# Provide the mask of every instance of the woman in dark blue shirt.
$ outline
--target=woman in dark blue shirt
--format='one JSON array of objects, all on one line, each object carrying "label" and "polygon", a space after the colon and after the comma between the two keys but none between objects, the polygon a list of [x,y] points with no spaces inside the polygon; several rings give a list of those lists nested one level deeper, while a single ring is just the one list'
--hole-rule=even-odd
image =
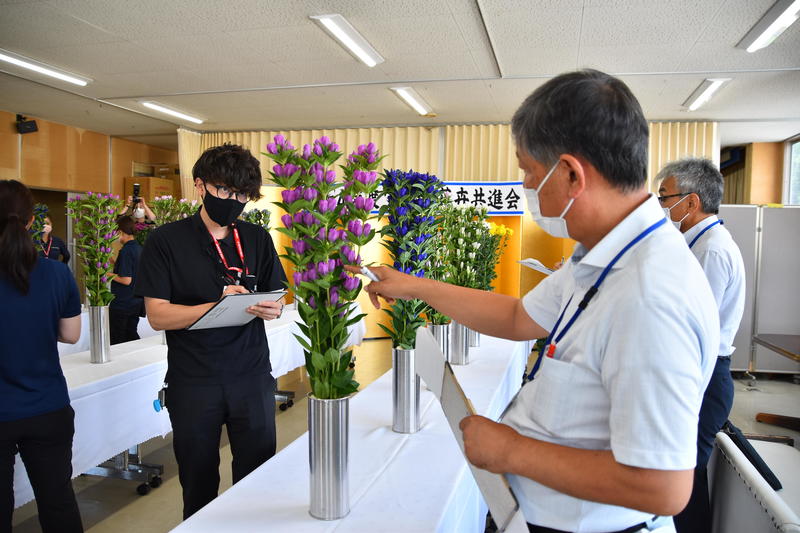
[{"label": "woman in dark blue shirt", "polygon": [[52,222],[49,216],[44,218],[44,223],[41,242],[39,244],[41,255],[50,259],[63,261],[63,263],[68,263],[70,259],[70,254],[67,246],[61,238],[52,235]]},{"label": "woman in dark blue shirt", "polygon": [[13,180],[0,180],[0,328],[0,466],[0,531],[10,531],[14,506],[13,477],[15,454],[19,452],[36,497],[40,524],[44,532],[82,532],[81,519],[72,487],[72,443],[74,432],[74,412],[71,407],[66,383],[60,364],[56,341],[76,343],[80,335],[80,302],[76,283],[65,264],[40,257],[28,232],[33,220],[33,199],[29,190],[20,182]]},{"label": "woman in dark blue shirt", "polygon": [[143,298],[134,295],[134,288],[142,247],[135,238],[135,222],[130,216],[124,215],[117,219],[117,225],[119,232],[119,240],[122,245],[115,263],[114,270],[115,275],[111,283],[111,291],[115,297],[109,305],[110,341],[112,345],[139,339],[138,328],[139,317],[144,315],[144,305]]}]

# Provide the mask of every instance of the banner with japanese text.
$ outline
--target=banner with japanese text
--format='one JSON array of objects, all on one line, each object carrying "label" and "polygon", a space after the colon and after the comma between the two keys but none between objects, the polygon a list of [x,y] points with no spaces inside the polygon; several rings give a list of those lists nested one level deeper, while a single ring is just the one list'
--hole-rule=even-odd
[{"label": "banner with japanese text", "polygon": [[[523,186],[521,181],[488,182],[472,181],[446,181],[444,189],[455,206],[464,207],[471,206],[484,207],[488,209],[488,215],[493,216],[521,215],[525,214]],[[376,209],[372,212],[377,214],[377,210],[384,202],[380,197],[380,188],[373,195],[376,199]]]}]

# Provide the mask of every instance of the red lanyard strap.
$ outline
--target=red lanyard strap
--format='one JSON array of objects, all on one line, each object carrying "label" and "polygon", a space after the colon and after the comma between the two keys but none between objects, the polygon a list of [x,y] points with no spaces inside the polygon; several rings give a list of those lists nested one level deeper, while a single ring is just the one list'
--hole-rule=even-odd
[{"label": "red lanyard strap", "polygon": [[49,256],[51,249],[53,240],[52,236],[51,236],[48,241],[48,246],[46,250],[45,250],[44,246],[40,246],[45,256],[49,258]]},{"label": "red lanyard strap", "polygon": [[[206,228],[216,249],[219,258],[227,271],[233,271],[237,273],[237,277],[231,276],[229,272],[225,274],[232,279],[238,280],[241,276],[243,269],[238,267],[230,267],[217,240],[210,231]],[[249,275],[249,270],[246,265],[242,246],[238,230],[234,225],[232,229],[236,250],[243,266],[245,275]]]}]

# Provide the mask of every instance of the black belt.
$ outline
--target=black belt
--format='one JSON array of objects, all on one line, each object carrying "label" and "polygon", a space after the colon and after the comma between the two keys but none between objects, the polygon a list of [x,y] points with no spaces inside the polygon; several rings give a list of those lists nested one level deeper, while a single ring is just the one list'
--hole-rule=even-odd
[{"label": "black belt", "polygon": [[[527,523],[529,533],[571,533],[564,531],[555,529],[542,526],[532,525],[534,524]],[[634,533],[642,529],[647,527],[647,523],[643,522],[636,525],[629,527],[625,529],[612,532],[607,533]]]},{"label": "black belt", "polygon": [[728,362],[731,358],[731,356],[718,356],[717,359],[720,360],[728,360]]}]

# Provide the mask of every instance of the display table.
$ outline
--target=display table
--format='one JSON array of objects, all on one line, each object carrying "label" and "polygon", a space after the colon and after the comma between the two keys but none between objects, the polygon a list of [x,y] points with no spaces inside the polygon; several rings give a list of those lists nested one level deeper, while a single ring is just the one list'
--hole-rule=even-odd
[{"label": "display table", "polygon": [[[58,350],[60,356],[86,351],[90,349],[90,339],[89,316],[88,310],[81,311],[81,332],[79,340],[74,344],[58,343]],[[137,331],[141,339],[157,335],[159,332],[155,331],[150,325],[148,321],[144,316],[139,319]]]},{"label": "display table", "polygon": [[[421,430],[411,436],[392,432],[392,383],[390,371],[353,397],[350,406],[350,441],[349,479],[351,512],[338,521],[319,521],[308,515],[309,500],[308,433],[304,434],[263,465],[221,495],[174,530],[181,533],[194,532],[329,531],[484,532],[487,509],[439,404],[431,392],[423,389],[421,401]],[[481,347],[471,349],[471,365],[453,368],[461,385],[479,413],[496,420],[519,389],[531,343],[507,341],[483,336]]]},{"label": "display table", "polygon": [[[60,358],[75,416],[75,432],[73,444],[73,475],[76,476],[129,448],[159,435],[164,436],[172,430],[167,411],[155,412],[152,403],[163,383],[167,367],[167,346],[162,344],[161,334],[111,347],[111,362],[103,364],[91,364],[88,351],[64,355]],[[269,342],[273,377],[277,377],[305,364],[303,349],[293,335],[300,331],[295,321],[300,319],[298,312],[286,306],[282,318],[264,322]],[[23,505],[34,498],[24,466],[17,454],[14,475],[15,506]],[[350,328],[349,343],[360,344],[367,327],[363,320]]]}]

